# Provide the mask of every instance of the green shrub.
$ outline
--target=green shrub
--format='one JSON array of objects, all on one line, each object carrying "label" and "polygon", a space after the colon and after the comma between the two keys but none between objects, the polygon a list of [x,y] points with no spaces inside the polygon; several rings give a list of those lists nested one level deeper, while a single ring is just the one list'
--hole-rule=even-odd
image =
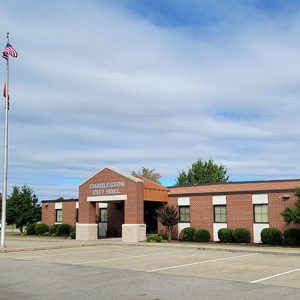
[{"label": "green shrub", "polygon": [[57,229],[59,225],[60,224],[55,224],[51,226],[49,230],[49,234],[52,235],[56,234],[57,233]]},{"label": "green shrub", "polygon": [[282,233],[279,229],[275,228],[264,228],[261,232],[261,239],[264,244],[273,245],[277,245],[281,244],[282,240]]},{"label": "green shrub", "polygon": [[147,238],[147,242],[157,242],[159,243],[163,241],[163,237],[161,235],[157,234],[150,234]]},{"label": "green shrub", "polygon": [[291,228],[284,231],[284,238],[287,245],[292,246],[300,246],[300,229],[292,228]]},{"label": "green shrub", "polygon": [[69,236],[69,235],[71,231],[72,226],[68,224],[59,224],[57,228],[57,230],[56,234],[59,236]]},{"label": "green shrub", "polygon": [[196,230],[195,228],[191,227],[187,227],[183,229],[182,229],[179,235],[179,240],[184,241],[193,241],[193,237]]},{"label": "green shrub", "polygon": [[250,243],[251,239],[251,234],[249,230],[245,228],[238,228],[234,229],[232,234],[234,242],[241,243]]},{"label": "green shrub", "polygon": [[193,237],[193,241],[198,242],[209,242],[210,240],[210,234],[208,230],[204,229],[199,229],[195,231]]},{"label": "green shrub", "polygon": [[44,233],[49,232],[49,226],[47,224],[39,223],[41,224],[36,224],[35,229],[35,234],[39,235],[43,235]]},{"label": "green shrub", "polygon": [[71,239],[75,239],[76,237],[76,226],[72,226],[69,236]]},{"label": "green shrub", "polygon": [[26,235],[34,235],[35,233],[35,228],[36,224],[34,223],[32,224],[28,224],[26,228]]},{"label": "green shrub", "polygon": [[218,233],[218,237],[220,241],[220,242],[225,243],[231,243],[233,242],[233,238],[232,236],[233,230],[228,228],[222,228],[220,229],[219,229]]}]

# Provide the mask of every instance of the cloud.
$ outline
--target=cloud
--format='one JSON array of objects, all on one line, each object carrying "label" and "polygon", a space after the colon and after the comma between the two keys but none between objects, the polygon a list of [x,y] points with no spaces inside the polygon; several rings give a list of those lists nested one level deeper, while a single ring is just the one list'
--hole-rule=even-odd
[{"label": "cloud", "polygon": [[[128,172],[143,166],[154,168],[169,180],[196,160],[213,158],[226,166],[233,179],[262,179],[299,177],[298,156],[300,130],[298,125],[300,65],[298,58],[300,47],[298,39],[300,29],[299,10],[284,10],[281,14],[276,7],[262,9],[254,5],[237,6],[234,0],[227,8],[221,6],[215,11],[216,6],[204,1],[200,7],[192,0],[186,10],[197,7],[191,19],[178,9],[168,15],[148,6],[134,6],[128,2],[113,4],[103,1],[38,1],[25,1],[11,1],[0,10],[0,27],[11,31],[11,42],[20,52],[19,58],[11,61],[10,160],[9,185],[29,184],[41,199],[77,196],[77,184],[106,165],[112,165]],[[170,21],[175,14],[178,21],[175,25]],[[197,23],[196,16],[202,17],[202,21]],[[201,6],[208,8],[201,14]]]}]

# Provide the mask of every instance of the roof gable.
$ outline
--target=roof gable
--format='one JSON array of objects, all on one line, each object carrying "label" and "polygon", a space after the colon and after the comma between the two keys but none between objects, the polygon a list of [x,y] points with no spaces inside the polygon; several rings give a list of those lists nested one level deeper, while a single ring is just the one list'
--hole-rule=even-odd
[{"label": "roof gable", "polygon": [[81,182],[80,186],[82,185],[91,179],[95,176],[99,174],[103,171],[105,170],[109,170],[118,174],[124,177],[137,183],[143,183],[143,180],[139,179],[136,177],[126,173],[116,168],[108,166],[106,166],[96,173],[87,179],[82,183]]}]

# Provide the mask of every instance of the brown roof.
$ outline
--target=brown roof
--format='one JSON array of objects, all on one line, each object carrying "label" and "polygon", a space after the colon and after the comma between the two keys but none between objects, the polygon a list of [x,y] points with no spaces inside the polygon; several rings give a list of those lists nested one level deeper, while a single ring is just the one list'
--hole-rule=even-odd
[{"label": "brown roof", "polygon": [[297,187],[300,187],[300,179],[291,179],[289,180],[278,180],[262,181],[240,182],[219,183],[215,184],[208,184],[189,186],[179,186],[169,187],[170,191],[169,195],[192,194],[207,194],[237,192],[252,192],[284,190],[293,190]]},{"label": "brown roof", "polygon": [[144,188],[147,189],[158,190],[165,191],[169,191],[169,189],[157,183],[142,176],[138,175],[139,176],[134,176],[144,181]]}]

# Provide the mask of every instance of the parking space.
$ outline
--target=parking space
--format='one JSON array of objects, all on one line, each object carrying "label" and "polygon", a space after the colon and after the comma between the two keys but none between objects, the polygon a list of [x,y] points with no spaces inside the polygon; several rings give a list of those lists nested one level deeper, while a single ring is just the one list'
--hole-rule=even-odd
[{"label": "parking space", "polygon": [[95,268],[102,269],[108,269],[137,271],[154,274],[162,274],[176,276],[188,276],[211,279],[214,279],[263,285],[270,285],[296,288],[300,288],[300,256],[289,256],[253,253],[221,251],[188,249],[173,247],[154,247],[107,245],[105,246],[95,246],[65,249],[58,249],[12,253],[4,253],[0,254],[0,264],[2,259],[9,259],[35,262],[34,264],[42,263],[61,264],[72,266],[92,268],[95,273]]}]

